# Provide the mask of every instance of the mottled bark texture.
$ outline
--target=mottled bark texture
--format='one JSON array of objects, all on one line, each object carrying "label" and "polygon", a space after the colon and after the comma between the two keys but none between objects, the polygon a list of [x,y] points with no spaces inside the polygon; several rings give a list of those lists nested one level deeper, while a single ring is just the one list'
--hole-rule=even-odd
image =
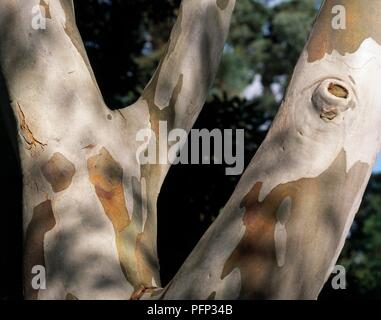
[{"label": "mottled bark texture", "polygon": [[[223,211],[204,236],[169,285],[161,291],[156,246],[156,204],[161,185],[169,168],[167,164],[141,165],[135,154],[142,146],[135,136],[140,129],[152,129],[159,140],[159,121],[166,121],[168,130],[179,128],[189,130],[200,112],[217,69],[230,23],[235,0],[183,0],[178,18],[160,65],[138,101],[128,108],[112,111],[105,106],[76,27],[72,0],[1,0],[0,5],[0,68],[17,127],[17,140],[24,182],[25,278],[25,298],[30,299],[201,299],[316,298],[335,263],[360,202],[380,145],[381,110],[376,102],[380,101],[381,53],[378,18],[381,10],[381,3],[373,0],[329,0],[324,3],[308,43],[297,65],[286,96],[270,131]],[[346,10],[346,29],[332,29],[332,7],[343,4]],[[35,265],[46,267],[46,289],[32,288],[32,270]],[[46,19],[46,29],[35,29],[32,25],[32,9],[36,6],[42,8]],[[157,158],[168,156],[157,149]]]},{"label": "mottled bark texture", "polygon": [[[159,270],[156,246],[156,205],[158,194],[170,165],[141,165],[135,155],[143,143],[135,138],[140,129],[151,129],[158,134],[159,121],[167,121],[167,130],[178,128],[189,130],[200,112],[217,69],[227,35],[235,0],[184,0],[165,53],[156,72],[140,98],[135,104],[120,110],[112,111],[105,105],[89,63],[75,20],[73,0],[1,0],[0,5],[0,69],[17,129],[17,141],[23,176],[23,212],[25,234],[24,293],[27,299],[139,299],[145,294],[157,292],[160,287]],[[46,290],[32,287],[35,265],[46,268]],[[44,20],[43,28],[36,19],[39,12]],[[2,110],[6,110],[6,98],[2,97]]]},{"label": "mottled bark texture", "polygon": [[[216,299],[316,299],[335,264],[360,203],[380,146],[381,111],[380,107],[381,95],[379,84],[381,80],[381,68],[380,23],[381,1],[327,0],[323,4],[307,44],[298,62],[283,102],[267,137],[247,169],[223,211],[209,229],[171,282],[162,293],[161,299],[205,299],[212,296]],[[341,13],[341,22],[336,20]]]}]

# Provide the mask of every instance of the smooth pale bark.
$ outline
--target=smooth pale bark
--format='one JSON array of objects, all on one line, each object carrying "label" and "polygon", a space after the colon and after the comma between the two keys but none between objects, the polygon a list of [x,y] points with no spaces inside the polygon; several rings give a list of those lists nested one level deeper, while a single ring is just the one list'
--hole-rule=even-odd
[{"label": "smooth pale bark", "polygon": [[[380,145],[379,129],[381,122],[379,81],[381,76],[380,22],[381,3],[371,0],[326,1],[295,71],[286,96],[268,136],[245,173],[225,208],[168,286],[161,292],[154,289],[160,285],[156,248],[156,199],[169,165],[140,165],[135,156],[142,143],[136,140],[138,130],[150,128],[158,135],[159,121],[166,121],[168,130],[176,128],[190,129],[201,108],[218,65],[234,4],[233,0],[184,0],[166,52],[157,71],[138,102],[123,110],[111,111],[105,106],[87,59],[75,23],[72,0],[37,1],[3,0],[0,4],[0,66],[18,128],[18,143],[24,181],[25,276],[25,297],[31,299],[97,299],[162,298],[166,299],[285,298],[316,298],[335,263],[360,202]],[[34,290],[31,286],[34,265],[46,266],[47,290]],[[344,4],[347,18],[345,31],[332,29],[332,7]],[[32,8],[36,4],[46,9],[47,29],[38,31],[32,28]],[[160,150],[156,150],[156,156],[167,156]]]},{"label": "smooth pale bark", "polygon": [[[166,121],[168,129],[177,128],[190,129],[205,101],[208,90],[215,75],[226,37],[235,1],[205,0],[184,0],[166,52],[157,71],[138,102],[124,110],[111,111],[105,105],[97,85],[75,23],[73,2],[69,0],[1,0],[0,5],[0,67],[17,124],[18,144],[24,182],[23,201],[25,242],[24,287],[25,298],[32,299],[121,299],[139,298],[146,290],[160,287],[159,270],[156,248],[156,199],[169,165],[140,165],[135,154],[143,144],[135,138],[139,130],[150,128],[157,132],[159,121]],[[46,290],[38,290],[31,286],[36,264],[46,267]],[[34,30],[32,23],[36,5],[45,11],[46,29]]]},{"label": "smooth pale bark", "polygon": [[[361,200],[380,146],[381,110],[381,92],[379,88],[381,81],[381,1],[329,0],[324,3],[308,43],[299,60],[284,100],[268,135],[246,171],[223,211],[201,240],[175,277],[160,296],[165,299],[204,299],[208,298],[225,299],[316,299],[336,262]],[[338,12],[336,5],[344,6],[345,29],[333,29],[332,23]]]}]

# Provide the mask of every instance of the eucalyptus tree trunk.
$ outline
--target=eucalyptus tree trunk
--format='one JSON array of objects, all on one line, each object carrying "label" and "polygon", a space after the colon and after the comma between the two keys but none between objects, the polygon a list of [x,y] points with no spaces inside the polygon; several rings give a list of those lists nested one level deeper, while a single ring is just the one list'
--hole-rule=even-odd
[{"label": "eucalyptus tree trunk", "polygon": [[[88,61],[75,21],[73,2],[69,0],[1,0],[0,5],[0,66],[11,109],[17,124],[17,142],[24,182],[23,200],[25,245],[24,252],[24,294],[27,299],[191,299],[260,298],[316,298],[335,262],[362,197],[378,150],[381,113],[378,109],[381,54],[379,39],[381,3],[369,0],[326,1],[317,20],[309,41],[299,61],[286,96],[268,136],[248,168],[222,213],[201,240],[169,285],[161,289],[156,248],[156,204],[161,185],[169,168],[166,162],[168,151],[152,144],[153,139],[168,139],[158,131],[177,129],[190,130],[204,103],[219,63],[235,2],[231,0],[183,0],[167,49],[156,72],[137,102],[121,110],[112,111],[105,105]],[[143,164],[136,155],[153,147],[159,164]],[[331,9],[344,4],[345,30]],[[138,133],[149,129],[155,134],[150,139]],[[40,21],[35,21],[37,11],[41,13]]]},{"label": "eucalyptus tree trunk", "polygon": [[[151,129],[157,134],[159,121],[166,122],[168,131],[174,128],[190,129],[203,105],[218,65],[228,30],[235,1],[187,0],[183,2],[165,54],[154,76],[136,103],[121,110],[112,111],[105,105],[87,58],[75,21],[73,2],[69,0],[1,0],[0,5],[0,64],[9,98],[10,105],[17,122],[17,138],[23,176],[23,211],[25,240],[24,267],[24,294],[27,299],[122,299],[139,298],[142,293],[160,287],[159,270],[156,246],[156,201],[162,183],[169,168],[168,164],[142,165],[136,155],[143,142],[136,138],[141,129]],[[46,284],[34,283],[41,270],[45,270]],[[164,158],[163,150],[157,150],[157,157]]]},{"label": "eucalyptus tree trunk", "polygon": [[264,142],[251,162],[223,211],[203,237],[172,281],[162,293],[162,298],[168,299],[179,298],[204,299],[210,297],[228,299],[316,299],[333,269],[359,206],[380,146],[381,110],[381,93],[379,89],[381,78],[381,1],[327,0],[323,4],[307,44],[298,62],[281,107]]}]

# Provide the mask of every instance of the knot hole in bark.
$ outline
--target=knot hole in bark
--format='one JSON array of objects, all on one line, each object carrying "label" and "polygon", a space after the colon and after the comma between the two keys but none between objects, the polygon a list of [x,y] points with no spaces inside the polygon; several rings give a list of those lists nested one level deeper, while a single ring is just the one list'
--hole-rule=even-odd
[{"label": "knot hole in bark", "polygon": [[350,86],[343,81],[335,79],[326,79],[316,88],[312,96],[312,101],[315,108],[319,112],[320,117],[323,121],[330,122],[337,118],[341,114],[347,110],[355,107],[355,101],[353,92]]}]

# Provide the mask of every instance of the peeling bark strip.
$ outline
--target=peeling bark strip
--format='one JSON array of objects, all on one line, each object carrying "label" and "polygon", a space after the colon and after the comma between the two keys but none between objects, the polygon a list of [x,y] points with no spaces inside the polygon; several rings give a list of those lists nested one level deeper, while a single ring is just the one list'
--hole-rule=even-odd
[{"label": "peeling bark strip", "polygon": [[135,289],[142,287],[146,288],[151,287],[153,275],[149,267],[148,254],[150,248],[146,248],[141,244],[144,234],[136,223],[131,221],[126,205],[123,183],[123,170],[119,163],[115,161],[106,149],[102,148],[99,154],[88,159],[87,164],[91,183],[94,185],[96,193],[108,218],[110,219],[115,231],[116,245],[122,270],[126,278]]},{"label": "peeling bark strip", "polygon": [[54,153],[50,160],[41,167],[41,170],[45,178],[50,184],[54,192],[58,192],[62,191],[66,189],[70,186],[73,177],[75,173],[75,168],[73,164],[65,157],[60,153]]},{"label": "peeling bark strip", "polygon": [[[319,284],[323,285],[325,275],[321,270],[327,270],[343,234],[345,225],[352,206],[352,201],[356,196],[369,170],[369,165],[358,161],[346,174],[346,155],[343,150],[328,169],[316,178],[305,178],[278,186],[261,203],[257,200],[263,183],[257,182],[243,200],[241,206],[245,208],[244,222],[246,229],[244,236],[235,250],[226,263],[222,275],[222,279],[229,275],[238,266],[242,276],[240,299],[246,299],[275,297],[279,290],[280,281],[284,282],[282,287],[287,288],[285,279],[280,280],[282,276],[292,278],[294,290],[307,291]],[[280,237],[286,243],[275,243],[278,237],[274,237],[277,222],[281,222],[288,234],[288,238]],[[295,254],[284,256],[281,269],[278,264],[279,260],[276,250],[283,246],[288,246],[286,251]],[[316,249],[318,244],[321,254],[318,260],[313,260],[312,256]],[[315,283],[303,283],[307,278],[300,276],[304,273],[312,274],[307,280],[314,279]],[[307,225],[315,227],[313,235],[310,228],[306,228]],[[285,267],[284,273],[279,271]],[[302,291],[297,294],[302,295]]]},{"label": "peeling bark strip", "polygon": [[[381,45],[381,2],[376,0],[326,0],[311,34],[310,40],[307,46],[308,54],[308,62],[313,62],[322,59],[325,54],[331,54],[335,50],[342,55],[353,53],[358,49],[365,39],[371,38]],[[335,16],[332,12],[332,8],[338,5],[342,5],[346,11],[346,28],[337,30],[332,27],[332,20]]]},{"label": "peeling bark strip", "polygon": [[56,221],[53,212],[51,201],[49,200],[43,202],[34,208],[32,220],[30,222],[27,229],[25,238],[24,261],[24,294],[27,299],[37,299],[39,290],[32,287],[32,283],[33,275],[31,271],[34,266],[40,265],[45,267],[44,242],[44,238],[46,233],[54,228],[56,224]]},{"label": "peeling bark strip", "polygon": [[17,108],[19,124],[20,132],[21,136],[22,136],[24,141],[27,145],[26,150],[30,150],[34,147],[40,146],[43,150],[45,145],[46,146],[48,145],[43,143],[42,142],[35,138],[26,121],[26,118],[19,103],[17,103],[18,108]]}]

